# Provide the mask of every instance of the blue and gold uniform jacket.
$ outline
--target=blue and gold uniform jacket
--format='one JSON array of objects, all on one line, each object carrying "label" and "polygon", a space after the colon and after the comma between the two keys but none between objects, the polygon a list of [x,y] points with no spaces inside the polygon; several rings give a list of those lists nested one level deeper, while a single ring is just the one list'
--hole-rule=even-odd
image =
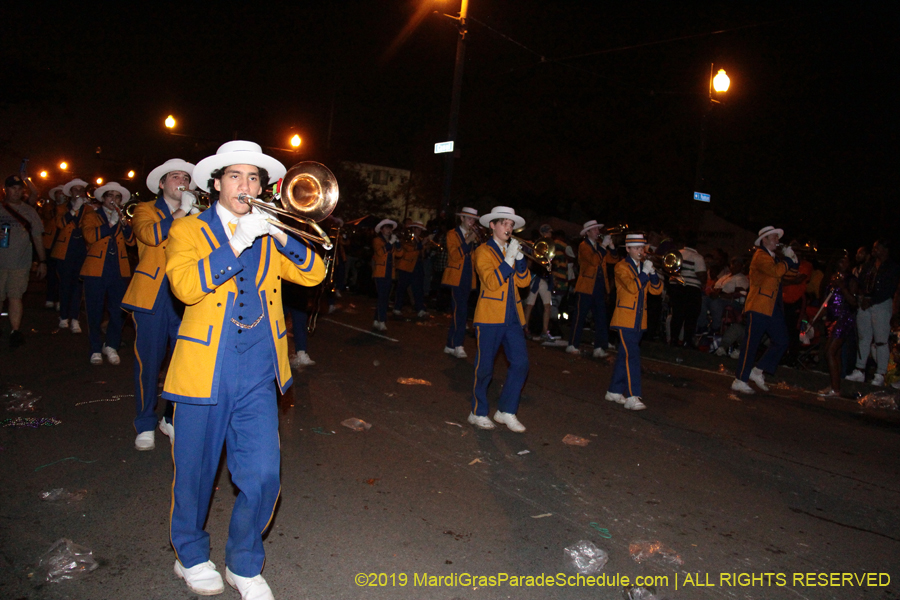
[{"label": "blue and gold uniform jacket", "polygon": [[755,312],[771,316],[780,297],[781,287],[781,281],[786,274],[792,271],[796,272],[798,265],[789,259],[774,259],[765,248],[759,248],[754,254],[751,263],[749,273],[749,287],[743,312]]},{"label": "blue and gold uniform jacket", "polygon": [[163,296],[160,291],[168,293],[168,280],[166,276],[166,248],[169,231],[175,220],[164,198],[160,195],[155,202],[143,202],[137,205],[132,222],[132,227],[138,250],[139,261],[130,284],[123,299],[122,308],[129,310],[148,313],[154,313],[157,307],[158,299]]},{"label": "blue and gold uniform jacket", "polygon": [[452,231],[448,232],[446,238],[447,264],[442,276],[442,284],[455,287],[469,285],[474,290],[476,286],[476,275],[474,269],[470,268],[471,278],[471,282],[462,282],[461,279],[467,261],[471,264],[472,246],[467,243],[460,227],[456,227]]},{"label": "blue and gold uniform jacket", "polygon": [[594,247],[589,240],[585,239],[579,246],[578,254],[579,273],[574,290],[579,293],[593,294],[598,276],[602,276],[605,290],[610,291],[610,285],[606,264],[616,264],[619,260],[605,249],[600,247],[599,242]]},{"label": "blue and gold uniform jacket", "polygon": [[66,209],[57,220],[57,232],[51,253],[52,258],[60,260],[65,260],[70,243],[80,244],[84,244],[80,222],[84,215],[90,213],[95,212],[93,208],[86,203],[73,216],[68,209],[68,203]]},{"label": "blue and gold uniform jacket", "polygon": [[373,278],[393,278],[393,260],[394,244],[389,243],[382,234],[377,234],[373,240]]},{"label": "blue and gold uniform jacket", "polygon": [[273,238],[267,235],[256,239],[251,247],[245,250],[242,259],[258,265],[254,273],[246,273],[235,256],[214,205],[199,215],[178,219],[170,227],[166,252],[166,272],[173,294],[186,305],[162,396],[167,400],[206,405],[217,404],[220,377],[241,377],[240,373],[223,373],[221,369],[225,350],[225,328],[236,314],[238,290],[234,277],[252,275],[265,319],[257,326],[269,328],[271,352],[266,352],[264,358],[255,360],[273,360],[277,380],[282,393],[292,384],[292,377],[288,356],[287,329],[283,312],[281,294],[282,279],[305,286],[314,286],[323,280],[325,272],[323,260],[306,244],[288,235],[288,243],[283,247]]},{"label": "blue and gold uniform jacket", "polygon": [[616,304],[611,321],[610,328],[616,329],[647,330],[647,318],[646,299],[648,291],[654,295],[660,295],[663,290],[662,282],[657,274],[648,275],[641,272],[640,265],[635,265],[631,258],[627,257],[617,263],[614,270],[617,296]]},{"label": "blue and gold uniform jacket", "polygon": [[395,252],[396,270],[412,273],[414,271],[423,251],[423,244],[418,238],[411,241],[402,243],[400,249]]},{"label": "blue and gold uniform jacket", "polygon": [[120,221],[115,225],[110,225],[104,209],[86,211],[80,221],[81,230],[87,245],[87,253],[80,272],[81,277],[91,276],[96,277],[102,276],[110,242],[115,241],[119,270],[122,277],[127,278],[131,276],[130,266],[126,246],[134,246],[134,239],[131,228]]},{"label": "blue and gold uniform jacket", "polygon": [[515,269],[505,262],[503,253],[495,241],[492,239],[477,248],[473,255],[473,265],[481,284],[481,290],[477,303],[474,316],[474,323],[483,325],[500,324],[508,324],[507,315],[511,308],[509,302],[514,302],[515,310],[518,316],[519,325],[524,325],[524,313],[520,296],[516,288],[523,288],[529,286],[530,276],[525,258],[515,262]]}]

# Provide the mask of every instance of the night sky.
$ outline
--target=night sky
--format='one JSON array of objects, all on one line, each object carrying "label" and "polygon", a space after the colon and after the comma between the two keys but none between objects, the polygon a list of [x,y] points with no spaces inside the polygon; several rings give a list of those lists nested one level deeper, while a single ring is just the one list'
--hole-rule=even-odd
[{"label": "night sky", "polygon": [[[772,223],[831,247],[853,247],[894,231],[898,222],[898,134],[896,102],[898,10],[889,3],[711,3],[686,8],[679,3],[526,2],[509,0],[471,0],[453,202],[485,208],[498,203],[579,222],[590,218],[649,227],[670,226],[690,214],[710,63],[729,72],[732,88],[709,113],[704,172],[717,214],[751,230]],[[422,179],[421,193],[439,203],[443,162],[433,154],[433,143],[446,139],[457,34],[454,22],[431,11],[457,12],[459,1],[425,4],[421,1],[296,3],[136,4],[126,9],[60,8],[21,3],[3,8],[2,66],[5,93],[0,96],[0,158],[5,175],[16,171],[22,158],[29,157],[32,176],[66,158],[79,176],[119,179],[132,167],[140,173],[132,189],[144,189],[142,173],[175,155],[195,162],[235,136],[282,149],[294,132],[305,140],[300,156],[272,150],[285,164],[308,158],[331,164],[345,159],[411,169]],[[169,114],[176,115],[183,138],[167,134],[161,122]]]}]

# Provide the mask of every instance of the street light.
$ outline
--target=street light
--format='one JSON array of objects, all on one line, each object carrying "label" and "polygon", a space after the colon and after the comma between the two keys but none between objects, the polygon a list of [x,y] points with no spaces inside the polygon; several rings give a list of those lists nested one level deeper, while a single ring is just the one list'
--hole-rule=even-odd
[{"label": "street light", "polygon": [[169,115],[164,121],[166,128],[171,129],[175,128],[176,122],[175,118],[171,115]]},{"label": "street light", "polygon": [[290,140],[290,146],[295,149],[299,148],[302,142],[302,140],[299,135],[295,134]]},{"label": "street light", "polygon": [[68,163],[64,161],[59,164],[59,168],[62,170],[67,170],[68,166]]},{"label": "street light", "polygon": [[104,181],[102,177],[98,177],[95,181],[98,186],[103,184],[103,180]]},{"label": "street light", "polygon": [[720,102],[714,95],[714,93],[719,94],[727,92],[730,86],[730,79],[727,75],[724,69],[719,69],[718,73],[714,76],[714,64],[711,63],[710,68],[709,83],[708,94],[701,120],[701,128],[700,145],[694,185],[693,199],[705,202],[710,202],[710,194],[704,193],[703,164],[705,158],[706,142],[706,135],[708,115],[711,111],[714,104],[719,104]]},{"label": "street light", "polygon": [[48,177],[48,173],[46,170],[42,170],[39,175],[40,175],[40,177],[45,179],[46,178]]},{"label": "street light", "polygon": [[127,176],[129,179],[133,179],[135,175],[135,171],[134,170],[130,170],[127,174]]},{"label": "street light", "polygon": [[[457,45],[451,103],[450,117],[448,131],[448,142],[456,142],[464,61],[466,43],[465,39],[467,31],[467,16],[468,0],[462,0],[460,11],[458,18],[445,15],[458,21],[459,36],[457,41]],[[445,176],[441,210],[441,214],[446,215],[449,211],[453,170],[454,155],[457,148],[454,143],[454,150],[447,153],[445,161]]]}]

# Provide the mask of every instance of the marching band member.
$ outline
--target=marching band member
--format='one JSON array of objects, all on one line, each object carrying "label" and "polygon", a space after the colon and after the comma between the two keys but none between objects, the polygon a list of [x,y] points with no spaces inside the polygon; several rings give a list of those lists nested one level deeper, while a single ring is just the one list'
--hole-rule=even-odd
[{"label": "marching band member", "polygon": [[[747,394],[755,393],[747,382],[752,380],[762,391],[769,391],[763,376],[765,372],[773,373],[789,345],[788,335],[783,309],[781,282],[787,273],[796,272],[799,262],[793,249],[788,246],[782,251],[778,246],[778,241],[783,235],[783,230],[768,226],[761,229],[754,245],[758,247],[751,261],[749,276],[749,288],[744,308],[745,335],[741,346],[736,377],[731,386],[732,390]],[[769,335],[770,347],[754,367],[758,346],[765,334]]]},{"label": "marching band member", "polygon": [[[191,178],[194,165],[181,159],[173,158],[153,169],[146,179],[147,187],[158,196],[154,202],[142,202],[137,205],[132,220],[132,226],[138,249],[139,261],[122,303],[122,308],[132,312],[135,327],[134,362],[135,400],[136,416],[133,424],[136,431],[135,448],[141,451],[151,450],[155,447],[156,409],[159,394],[157,380],[168,349],[174,348],[184,306],[172,294],[166,272],[166,249],[169,231],[175,221],[193,212],[194,194],[182,192],[196,187]],[[159,429],[173,441],[172,412],[171,403],[166,403],[165,415],[159,422]]]},{"label": "marching band member", "polygon": [[48,192],[49,200],[42,208],[41,215],[44,228],[43,237],[43,245],[47,262],[47,283],[45,307],[59,309],[59,277],[56,266],[56,260],[51,257],[51,251],[55,240],[59,222],[63,217],[67,209],[67,199],[62,191],[64,187],[60,185],[53,188]]},{"label": "marching band member", "polygon": [[261,573],[265,560],[262,536],[270,524],[280,491],[280,459],[276,386],[283,392],[293,383],[281,296],[282,279],[310,287],[324,280],[324,263],[308,245],[267,222],[268,215],[241,201],[243,195],[255,197],[286,174],[286,168],[254,143],[238,140],[224,143],[215,154],[200,161],[193,170],[194,179],[203,190],[214,186],[218,199],[200,215],[176,220],[169,230],[166,271],[172,291],[186,306],[162,397],[176,403],[172,424],[178,433],[173,446],[174,472],[170,537],[177,556],[173,571],[198,595],[211,595],[223,592],[222,578],[211,561],[209,535],[203,531],[223,444],[227,441],[227,460],[232,482],[240,491],[234,503],[225,550],[225,580],[246,599],[273,599],[272,593]]},{"label": "marching band member", "polygon": [[639,344],[644,331],[647,327],[647,293],[657,295],[662,293],[663,285],[651,261],[645,260],[645,250],[647,243],[643,234],[626,234],[626,258],[615,265],[615,277],[617,299],[610,327],[619,333],[618,353],[610,386],[605,396],[607,400],[623,404],[626,410],[642,410],[646,408],[641,399],[641,372]]},{"label": "marching band member", "polygon": [[83,290],[83,284],[80,278],[80,273],[87,251],[80,224],[83,215],[93,210],[86,195],[87,182],[77,178],[63,185],[63,194],[70,199],[68,205],[69,209],[57,223],[57,233],[51,255],[57,262],[57,269],[60,281],[59,329],[70,328],[72,333],[82,333],[78,318],[80,312]]},{"label": "marching band member", "polygon": [[444,352],[459,358],[467,358],[463,344],[465,335],[468,309],[468,298],[476,286],[475,273],[472,266],[472,253],[479,238],[479,233],[476,229],[477,210],[464,206],[458,215],[461,224],[448,233],[446,237],[447,264],[442,276],[442,285],[449,287],[451,292],[452,316]]},{"label": "marching band member", "polygon": [[473,385],[472,410],[468,418],[469,423],[481,429],[491,429],[495,427],[488,416],[487,389],[492,378],[495,359],[501,345],[510,364],[493,420],[505,424],[512,432],[523,433],[526,428],[516,419],[520,396],[529,368],[527,349],[523,327],[524,317],[521,300],[517,288],[527,287],[529,282],[528,268],[518,240],[512,237],[512,231],[525,226],[525,220],[509,207],[495,206],[489,214],[481,216],[480,223],[492,230],[493,238],[475,250],[473,257],[473,265],[481,283],[481,290],[474,317],[478,344],[475,360],[475,376]]},{"label": "marching band member", "polygon": [[408,288],[412,288],[414,303],[414,309],[417,313],[417,317],[422,318],[426,316],[424,301],[424,247],[420,236],[426,229],[422,223],[414,221],[409,223],[407,229],[411,234],[411,240],[402,243],[400,249],[396,252],[397,286],[393,313],[397,316],[401,316]]},{"label": "marching band member", "polygon": [[373,278],[375,282],[377,294],[377,302],[373,329],[381,331],[387,331],[386,322],[390,291],[393,277],[393,253],[399,246],[399,240],[393,232],[397,224],[394,220],[384,219],[375,226],[376,235],[373,241]]},{"label": "marching band member", "polygon": [[[84,281],[85,301],[89,325],[90,363],[94,365],[102,364],[104,354],[111,365],[120,365],[120,358],[117,352],[120,344],[123,325],[122,300],[131,274],[126,245],[133,246],[134,240],[131,228],[125,221],[120,209],[122,202],[130,199],[130,192],[116,182],[110,182],[96,190],[95,194],[102,202],[100,209],[87,211],[81,220],[80,225],[88,249],[80,274]],[[106,344],[100,328],[105,306],[109,313],[109,319],[106,330]]]},{"label": "marching band member", "polygon": [[[538,298],[541,298],[543,307],[541,336],[537,339],[543,342],[551,341],[554,339],[549,330],[549,323],[552,310],[552,292],[554,288],[554,275],[552,271],[552,264],[546,269],[539,265],[535,270],[535,275],[530,282],[530,290],[525,302],[524,314],[526,335],[530,324],[531,313]],[[556,247],[552,236],[552,227],[548,224],[543,224],[539,229],[541,240]]]},{"label": "marching band member", "polygon": [[609,344],[606,310],[606,297],[609,284],[606,265],[619,262],[612,252],[614,246],[610,235],[606,235],[598,242],[603,225],[594,220],[586,221],[580,235],[586,237],[579,246],[578,253],[579,273],[575,288],[578,300],[575,323],[571,331],[570,340],[566,353],[580,354],[579,348],[588,310],[592,312],[594,323],[593,358],[607,357],[606,350]]}]

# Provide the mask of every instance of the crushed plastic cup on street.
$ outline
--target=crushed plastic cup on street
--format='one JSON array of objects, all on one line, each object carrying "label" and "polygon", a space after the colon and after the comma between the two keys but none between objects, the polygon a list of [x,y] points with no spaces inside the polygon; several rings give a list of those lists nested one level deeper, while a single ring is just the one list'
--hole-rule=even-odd
[{"label": "crushed plastic cup on street", "polygon": [[890,390],[886,389],[877,391],[867,394],[858,400],[859,405],[866,408],[876,408],[898,410],[898,399],[900,399],[900,392],[892,389]]},{"label": "crushed plastic cup on street", "polygon": [[655,587],[649,587],[637,586],[639,587],[623,588],[623,598],[626,600],[657,600],[658,598]]},{"label": "crushed plastic cup on street", "polygon": [[56,541],[45,554],[40,557],[36,566],[35,574],[39,582],[57,583],[61,581],[80,578],[97,568],[98,564],[94,558],[90,549],[81,546],[66,538],[62,538]]},{"label": "crushed plastic cup on street", "polygon": [[568,434],[563,438],[562,442],[567,445],[586,446],[590,443],[590,440],[569,434]]},{"label": "crushed plastic cup on street", "polygon": [[341,422],[341,426],[342,425],[349,428],[354,431],[363,431],[367,430],[371,428],[371,424],[356,418],[350,418]]},{"label": "crushed plastic cup on street", "polygon": [[636,541],[629,544],[629,551],[633,559],[639,563],[651,559],[657,560],[664,563],[678,566],[683,565],[683,561],[679,555],[673,550],[665,546],[660,541]]},{"label": "crushed plastic cup on street", "polygon": [[431,382],[423,379],[409,378],[400,377],[397,381],[398,383],[406,385],[419,385],[432,386]]},{"label": "crushed plastic cup on street", "polygon": [[565,553],[571,558],[572,563],[580,574],[589,575],[599,572],[606,564],[609,558],[608,553],[587,540],[581,540],[575,544],[564,549]]},{"label": "crushed plastic cup on street", "polygon": [[25,389],[20,386],[12,386],[0,395],[0,402],[4,402],[6,411],[11,412],[34,412],[36,402],[42,398],[39,396],[34,396],[32,391]]},{"label": "crushed plastic cup on street", "polygon": [[49,491],[43,492],[40,494],[42,501],[53,502],[58,502],[62,501],[66,502],[81,501],[87,494],[87,490],[77,490],[70,492],[62,488],[56,488]]}]

